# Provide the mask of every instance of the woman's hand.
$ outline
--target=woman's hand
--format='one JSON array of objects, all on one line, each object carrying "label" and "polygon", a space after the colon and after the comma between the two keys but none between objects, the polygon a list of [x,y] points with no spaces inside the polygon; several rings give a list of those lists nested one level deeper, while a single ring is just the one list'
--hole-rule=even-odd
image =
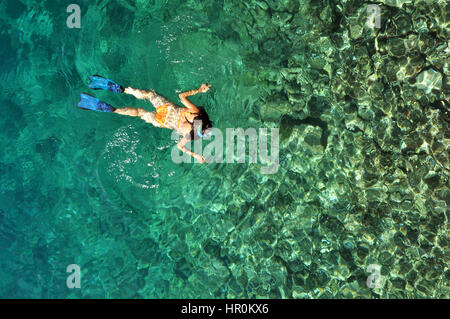
[{"label": "woman's hand", "polygon": [[195,157],[202,165],[205,161],[204,157],[200,155],[196,154]]},{"label": "woman's hand", "polygon": [[201,93],[204,93],[208,91],[211,86],[212,85],[206,84],[202,84],[200,88],[197,90]]}]

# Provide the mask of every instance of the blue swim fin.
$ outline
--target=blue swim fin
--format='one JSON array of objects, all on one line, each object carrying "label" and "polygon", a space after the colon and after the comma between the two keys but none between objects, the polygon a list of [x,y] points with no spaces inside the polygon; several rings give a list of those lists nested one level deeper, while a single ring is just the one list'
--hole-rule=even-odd
[{"label": "blue swim fin", "polygon": [[96,90],[100,89],[107,90],[111,91],[115,93],[122,93],[124,92],[124,88],[120,85],[113,81],[98,75],[92,75],[94,76],[89,76],[90,81],[91,81],[88,86],[92,89]]},{"label": "blue swim fin", "polygon": [[108,112],[114,112],[115,108],[107,103],[103,102],[96,98],[88,94],[84,93],[81,94],[81,99],[77,106],[82,109],[97,111]]}]

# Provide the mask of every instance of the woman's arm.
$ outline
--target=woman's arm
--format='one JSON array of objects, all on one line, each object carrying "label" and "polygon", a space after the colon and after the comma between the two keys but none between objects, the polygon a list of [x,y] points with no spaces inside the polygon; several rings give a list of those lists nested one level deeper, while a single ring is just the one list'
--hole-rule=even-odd
[{"label": "woman's arm", "polygon": [[185,144],[189,141],[188,139],[184,137],[179,141],[177,145],[178,149],[191,156],[198,160],[200,163],[204,163],[205,161],[204,157],[189,150],[185,147]]},{"label": "woman's arm", "polygon": [[202,84],[200,88],[180,93],[179,96],[180,99],[183,104],[184,105],[193,112],[197,112],[199,111],[196,105],[195,105],[190,101],[189,101],[187,97],[190,96],[200,93],[204,93],[208,91],[211,86],[211,85],[206,84]]}]

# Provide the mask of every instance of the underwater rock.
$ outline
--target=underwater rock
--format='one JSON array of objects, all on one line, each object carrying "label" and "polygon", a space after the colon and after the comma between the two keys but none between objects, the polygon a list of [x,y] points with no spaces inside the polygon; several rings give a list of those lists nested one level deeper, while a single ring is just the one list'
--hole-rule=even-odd
[{"label": "underwater rock", "polygon": [[427,94],[431,93],[433,89],[434,90],[440,91],[442,87],[442,74],[439,72],[434,70],[434,69],[430,69],[420,73],[417,77],[415,85],[418,89],[422,89]]},{"label": "underwater rock", "polygon": [[307,107],[308,105],[308,110],[309,116],[314,118],[318,118],[320,117],[322,113],[326,112],[329,108],[329,106],[328,102],[326,98],[321,96],[312,96],[308,102]]},{"label": "underwater rock", "polygon": [[389,39],[387,43],[387,47],[388,53],[392,56],[399,57],[404,56],[407,52],[407,51],[404,44],[404,40],[400,38],[391,38],[393,39]]},{"label": "underwater rock", "polygon": [[305,133],[304,142],[310,147],[310,151],[314,154],[323,154],[323,147],[321,143],[322,134],[322,130],[320,127],[309,126],[305,129]]},{"label": "underwater rock", "polygon": [[422,57],[417,56],[417,57],[412,58],[408,57],[407,60],[402,63],[396,75],[398,80],[401,81],[405,81],[412,77],[416,76],[418,73],[423,67],[425,62]]},{"label": "underwater rock", "polygon": [[380,2],[388,6],[394,6],[399,8],[403,7],[404,4],[411,4],[413,0],[380,0]]},{"label": "underwater rock", "polygon": [[431,188],[433,189],[438,187],[440,184],[440,176],[434,172],[429,172],[424,178],[425,183]]},{"label": "underwater rock", "polygon": [[284,28],[284,27],[292,18],[292,14],[291,14],[288,12],[284,12],[278,13],[280,12],[274,12],[276,13],[272,14],[272,24],[280,28]]},{"label": "underwater rock", "polygon": [[294,127],[291,132],[289,139],[281,143],[288,145],[289,149],[293,152],[300,152],[304,154],[317,155],[322,155],[324,151],[324,147],[322,143],[322,139],[323,133],[321,127],[309,125],[301,124],[301,125]]},{"label": "underwater rock", "polygon": [[291,108],[291,104],[285,101],[279,100],[281,101],[265,103],[261,105],[259,110],[261,118],[264,121],[268,120],[279,121],[283,115],[289,113]]},{"label": "underwater rock", "polygon": [[442,44],[438,44],[435,50],[426,56],[426,59],[433,67],[444,71],[444,74],[449,74],[449,65],[450,51],[448,48],[446,43],[440,43]]}]

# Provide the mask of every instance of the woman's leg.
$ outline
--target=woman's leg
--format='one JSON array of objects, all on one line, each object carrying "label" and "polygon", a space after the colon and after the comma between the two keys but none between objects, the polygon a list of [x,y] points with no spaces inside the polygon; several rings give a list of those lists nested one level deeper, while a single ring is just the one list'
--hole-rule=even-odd
[{"label": "woman's leg", "polygon": [[155,92],[144,90],[135,89],[130,87],[129,87],[124,90],[124,93],[132,95],[136,98],[139,99],[150,99],[155,93]]},{"label": "woman's leg", "polygon": [[129,87],[125,89],[124,93],[130,94],[139,99],[145,99],[151,102],[154,107],[157,108],[162,105],[170,104],[174,104],[171,102],[166,98],[160,95],[156,92],[154,90],[150,91],[144,90],[134,89],[130,87]]},{"label": "woman's leg", "polygon": [[142,108],[125,107],[123,108],[116,108],[114,112],[114,113],[135,117],[139,117],[146,122],[151,124],[155,126],[156,127],[161,127],[161,126],[155,119],[155,114],[154,112],[150,112]]}]

